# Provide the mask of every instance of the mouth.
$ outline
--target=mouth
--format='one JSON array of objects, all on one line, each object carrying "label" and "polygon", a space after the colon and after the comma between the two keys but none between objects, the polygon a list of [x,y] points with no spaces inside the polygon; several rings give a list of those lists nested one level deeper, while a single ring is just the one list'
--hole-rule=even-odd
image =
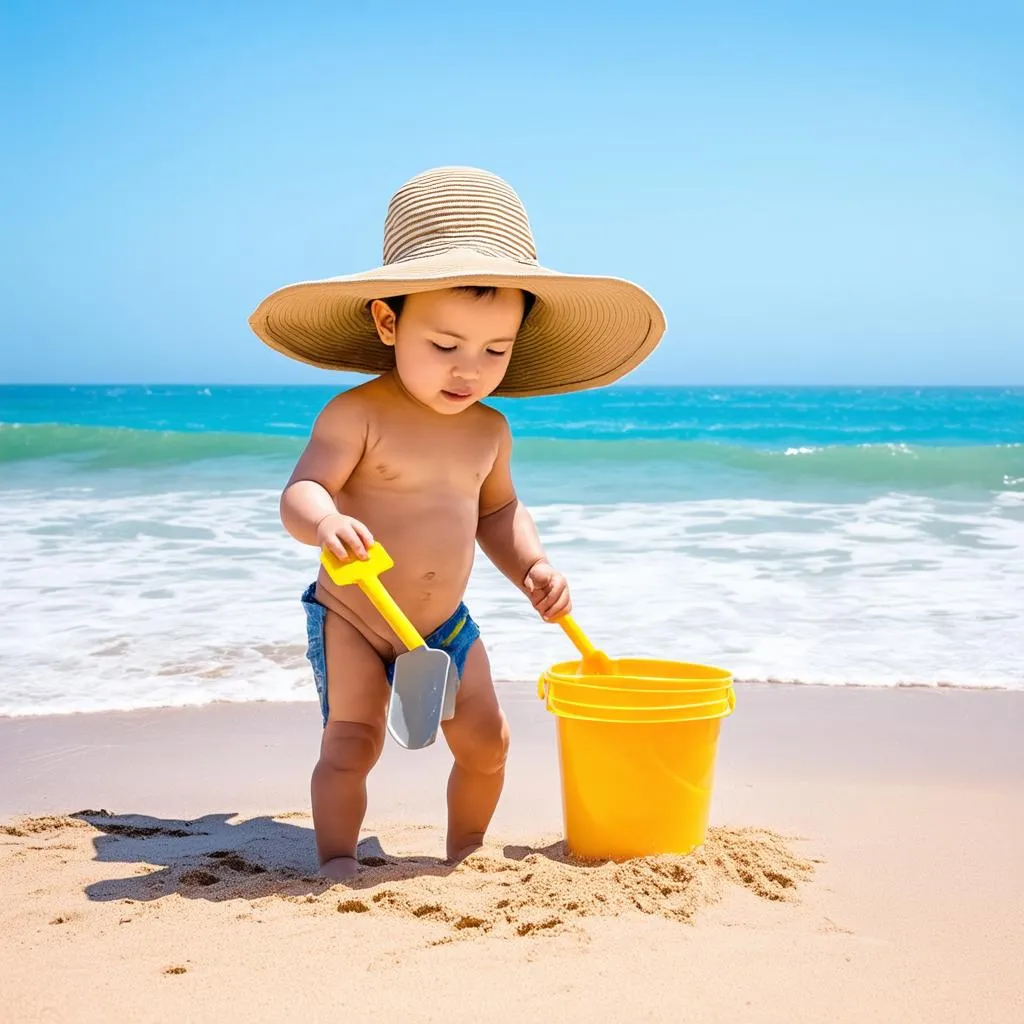
[{"label": "mouth", "polygon": [[451,401],[458,402],[462,402],[472,397],[472,391],[466,391],[446,389],[442,389],[441,393],[443,397]]}]

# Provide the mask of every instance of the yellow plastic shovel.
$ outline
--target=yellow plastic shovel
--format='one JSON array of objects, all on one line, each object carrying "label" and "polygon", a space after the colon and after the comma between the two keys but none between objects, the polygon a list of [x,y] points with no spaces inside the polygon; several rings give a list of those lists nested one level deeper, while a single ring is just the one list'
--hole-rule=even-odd
[{"label": "yellow plastic shovel", "polygon": [[602,651],[595,648],[571,615],[567,614],[556,620],[579,651],[582,657],[581,664],[581,669],[584,674],[604,675],[613,673],[611,659]]},{"label": "yellow plastic shovel", "polygon": [[396,659],[387,716],[387,729],[399,744],[408,749],[421,749],[435,742],[440,722],[453,717],[459,677],[446,652],[427,647],[424,640],[395,602],[379,578],[380,574],[394,567],[393,560],[378,542],[368,549],[368,559],[342,561],[326,548],[321,551],[321,561],[333,582],[339,585],[357,584],[409,650]]}]

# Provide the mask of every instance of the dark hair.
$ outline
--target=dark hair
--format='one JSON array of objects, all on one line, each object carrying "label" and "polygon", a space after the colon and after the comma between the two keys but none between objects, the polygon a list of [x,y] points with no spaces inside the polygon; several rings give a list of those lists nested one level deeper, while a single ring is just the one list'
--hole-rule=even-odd
[{"label": "dark hair", "polygon": [[[499,289],[493,286],[466,285],[453,288],[452,290],[471,293],[476,298],[493,297]],[[397,320],[400,316],[407,296],[401,295],[382,299],[392,310]],[[521,323],[525,321],[534,306],[536,298],[531,292],[523,290],[524,302],[524,311]]]}]

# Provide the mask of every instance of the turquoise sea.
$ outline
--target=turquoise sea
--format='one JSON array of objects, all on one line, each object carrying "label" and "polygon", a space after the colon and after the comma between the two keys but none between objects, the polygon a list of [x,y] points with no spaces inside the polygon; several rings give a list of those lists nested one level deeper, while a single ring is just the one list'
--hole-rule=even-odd
[{"label": "turquoise sea", "polygon": [[[552,556],[569,575],[580,621],[608,650],[723,663],[742,678],[811,682],[1024,687],[1024,388],[615,388],[575,395],[493,403],[509,416],[515,438],[514,468],[521,496],[533,509]],[[5,626],[0,642],[0,713],[17,714],[246,699],[310,698],[296,596],[315,569],[315,553],[288,539],[277,521],[277,497],[316,414],[335,391],[317,387],[191,387],[0,387],[0,610]],[[523,599],[480,558],[469,596],[501,679],[532,681],[547,662],[570,656],[560,632],[537,621]]]}]

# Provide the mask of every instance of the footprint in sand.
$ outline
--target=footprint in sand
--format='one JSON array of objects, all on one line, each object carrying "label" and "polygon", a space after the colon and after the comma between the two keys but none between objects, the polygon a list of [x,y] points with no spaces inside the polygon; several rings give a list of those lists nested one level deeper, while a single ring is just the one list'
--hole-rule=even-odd
[{"label": "footprint in sand", "polygon": [[267,869],[260,865],[246,860],[234,851],[216,851],[209,854],[209,858],[218,860],[223,866],[237,872],[252,875],[266,873]]},{"label": "footprint in sand", "polygon": [[208,886],[213,885],[221,881],[220,877],[208,871],[200,869],[194,869],[183,872],[179,877],[180,884],[187,886]]}]

